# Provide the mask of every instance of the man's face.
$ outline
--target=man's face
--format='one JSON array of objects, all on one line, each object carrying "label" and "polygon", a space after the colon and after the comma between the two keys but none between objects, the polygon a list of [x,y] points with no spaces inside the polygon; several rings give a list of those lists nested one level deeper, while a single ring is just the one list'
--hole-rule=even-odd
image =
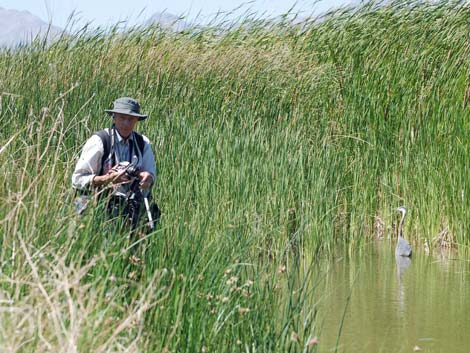
[{"label": "man's face", "polygon": [[114,113],[114,119],[115,125],[119,133],[123,138],[127,138],[132,132],[138,120],[138,118],[134,116],[116,113]]}]

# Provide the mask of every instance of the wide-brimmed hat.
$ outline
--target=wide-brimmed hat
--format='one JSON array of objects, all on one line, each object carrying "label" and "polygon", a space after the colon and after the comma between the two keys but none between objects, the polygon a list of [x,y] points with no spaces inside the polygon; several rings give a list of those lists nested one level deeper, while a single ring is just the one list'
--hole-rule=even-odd
[{"label": "wide-brimmed hat", "polygon": [[107,109],[105,110],[108,114],[117,113],[134,116],[138,117],[139,120],[143,120],[147,118],[147,115],[140,114],[140,106],[138,102],[134,99],[129,97],[122,97],[115,100],[113,104],[113,109]]}]

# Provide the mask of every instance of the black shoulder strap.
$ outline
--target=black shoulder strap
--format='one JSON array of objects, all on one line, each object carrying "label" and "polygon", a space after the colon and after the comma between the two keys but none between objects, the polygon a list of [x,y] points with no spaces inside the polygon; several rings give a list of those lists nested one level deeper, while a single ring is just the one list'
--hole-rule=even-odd
[{"label": "black shoulder strap", "polygon": [[[103,129],[94,133],[94,135],[96,135],[100,137],[102,141],[104,150],[101,162],[101,169],[100,173],[104,172],[103,171],[103,163],[109,155],[111,148],[111,138],[108,132],[108,131]],[[145,146],[145,142],[143,136],[139,133],[134,131],[134,137],[135,139],[141,155],[143,155],[144,148]]]},{"label": "black shoulder strap", "polygon": [[101,130],[94,133],[94,135],[96,135],[100,137],[102,141],[104,150],[103,155],[101,161],[101,165],[100,176],[103,172],[103,163],[109,155],[111,148],[111,138],[109,134],[106,130]]},{"label": "black shoulder strap", "polygon": [[108,157],[110,151],[111,145],[111,138],[109,134],[106,130],[101,130],[94,133],[94,135],[96,135],[100,137],[102,141],[104,149],[103,157],[106,158]]},{"label": "black shoulder strap", "polygon": [[142,156],[143,155],[145,144],[145,142],[142,135],[139,133],[134,131],[134,137],[135,139],[140,152],[141,152]]}]

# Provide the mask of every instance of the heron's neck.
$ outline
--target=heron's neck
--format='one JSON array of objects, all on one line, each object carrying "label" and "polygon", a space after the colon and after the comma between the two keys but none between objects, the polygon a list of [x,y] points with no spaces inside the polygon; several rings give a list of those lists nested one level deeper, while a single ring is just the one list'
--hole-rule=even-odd
[{"label": "heron's neck", "polygon": [[399,225],[398,231],[398,235],[399,237],[403,237],[403,235],[402,230],[405,217],[406,214],[404,213],[402,213],[402,215]]}]

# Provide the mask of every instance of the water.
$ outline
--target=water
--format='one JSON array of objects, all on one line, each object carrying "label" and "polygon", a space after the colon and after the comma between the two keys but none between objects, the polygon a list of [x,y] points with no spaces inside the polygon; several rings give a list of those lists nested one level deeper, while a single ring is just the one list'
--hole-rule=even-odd
[{"label": "water", "polygon": [[319,316],[322,320],[318,352],[335,352],[338,335],[341,329],[337,351],[370,353],[387,352],[411,352],[416,351],[449,353],[470,352],[470,259],[459,258],[454,254],[428,255],[416,250],[410,263],[402,262],[397,265],[393,249],[388,242],[383,241],[376,244],[364,254],[351,256],[351,259],[340,259],[328,265],[325,282],[321,289],[322,293]]}]

